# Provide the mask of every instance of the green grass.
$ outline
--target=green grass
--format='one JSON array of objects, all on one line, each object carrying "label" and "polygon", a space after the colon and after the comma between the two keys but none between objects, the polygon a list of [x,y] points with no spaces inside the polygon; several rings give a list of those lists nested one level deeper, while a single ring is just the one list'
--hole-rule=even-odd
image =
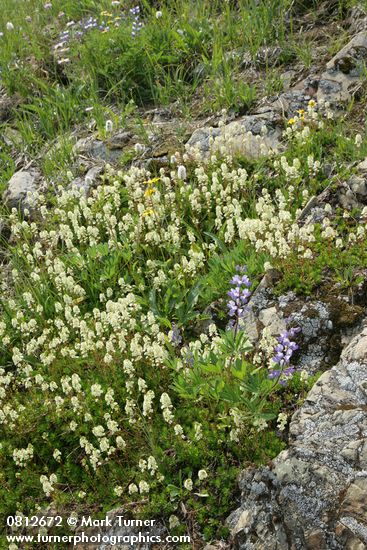
[{"label": "green grass", "polygon": [[[275,43],[282,44],[286,39],[286,14],[290,4],[288,0],[265,2],[240,1],[237,6],[204,0],[193,2],[177,0],[161,7],[163,17],[156,19],[156,9],[142,1],[140,19],[144,24],[137,36],[131,37],[132,17],[127,14],[133,3],[122,6],[128,20],[118,20],[119,27],[114,27],[115,17],[119,15],[120,8],[111,8],[110,2],[87,2],[54,1],[51,9],[45,9],[43,0],[17,1],[16,11],[13,0],[4,0],[0,17],[0,28],[3,33],[0,46],[0,64],[3,68],[2,81],[10,94],[18,93],[26,102],[17,115],[21,132],[26,133],[24,125],[31,126],[35,142],[52,138],[59,132],[64,132],[74,124],[86,119],[85,108],[100,103],[122,105],[133,99],[137,105],[156,104],[167,104],[177,99],[189,101],[199,85],[204,83],[210,107],[217,109],[224,107],[247,108],[254,102],[255,90],[240,81],[232,80],[231,76],[236,69],[231,63],[224,62],[224,53],[236,49],[239,53],[248,51],[255,57],[260,47]],[[87,32],[82,39],[71,40],[68,51],[59,55],[54,49],[61,31],[68,29],[67,21],[77,22],[88,16],[96,17],[99,23],[111,21],[110,30],[104,33],[97,29]],[[6,24],[10,21],[14,26],[14,30],[6,30]],[[67,57],[68,63],[57,63]],[[197,70],[201,64],[205,67],[204,71]],[[73,25],[68,30],[76,34]],[[100,15],[106,11],[112,15]]]}]

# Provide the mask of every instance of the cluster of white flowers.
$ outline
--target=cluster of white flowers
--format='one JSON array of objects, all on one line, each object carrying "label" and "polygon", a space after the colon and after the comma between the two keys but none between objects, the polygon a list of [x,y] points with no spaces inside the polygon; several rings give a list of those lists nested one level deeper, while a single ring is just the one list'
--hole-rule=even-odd
[{"label": "cluster of white flowers", "polygon": [[278,343],[276,338],[272,331],[271,327],[264,327],[261,333],[261,337],[258,344],[258,349],[254,355],[253,359],[255,363],[260,363],[269,367],[273,365],[272,357],[274,356],[274,351],[275,347]]},{"label": "cluster of white flowers", "polygon": [[173,422],[174,418],[172,411],[173,408],[171,400],[168,394],[164,392],[160,397],[160,401],[163,417],[166,422],[170,424]]},{"label": "cluster of white flowers", "polygon": [[194,146],[187,144],[186,150],[190,157],[197,161],[206,163],[211,160],[215,159],[219,155],[225,158],[230,162],[231,158],[239,154],[251,158],[257,158],[261,156],[270,156],[277,153],[277,149],[274,146],[274,140],[264,122],[259,133],[255,133],[245,127],[242,122],[235,121],[227,124],[222,120],[218,123],[218,128],[210,128],[208,140],[209,146],[209,154],[203,154],[199,144]]},{"label": "cluster of white flowers", "polygon": [[299,253],[303,253],[309,243],[315,242],[314,227],[312,223],[301,226],[297,223],[297,217],[301,213],[298,211],[294,214],[291,213],[290,204],[292,200],[292,190],[290,187],[288,198],[278,189],[275,193],[275,200],[273,200],[268,191],[263,188],[262,195],[255,206],[258,218],[239,220],[237,221],[240,238],[250,241],[258,252],[268,252],[272,258],[286,258],[296,249]]},{"label": "cluster of white flowers", "polygon": [[42,485],[42,488],[46,496],[49,497],[54,490],[54,484],[57,483],[58,479],[56,475],[52,473],[49,477],[49,478],[45,475],[41,475],[40,477],[40,481]]},{"label": "cluster of white flowers", "polygon": [[32,444],[28,444],[27,448],[19,449],[14,449],[13,454],[13,459],[16,465],[21,467],[25,467],[27,462],[33,458],[34,449]]},{"label": "cluster of white flowers", "polygon": [[280,431],[284,431],[288,421],[288,417],[287,413],[282,412],[278,414],[277,422],[277,426]]}]

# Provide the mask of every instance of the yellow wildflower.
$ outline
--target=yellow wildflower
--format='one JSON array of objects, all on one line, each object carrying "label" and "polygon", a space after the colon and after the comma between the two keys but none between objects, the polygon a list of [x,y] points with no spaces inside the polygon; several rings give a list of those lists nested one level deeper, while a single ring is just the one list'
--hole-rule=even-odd
[{"label": "yellow wildflower", "polygon": [[316,106],[316,104],[315,100],[312,100],[312,99],[308,102],[308,106],[312,108]]},{"label": "yellow wildflower", "polygon": [[149,210],[145,210],[142,215],[144,217],[149,216],[153,214],[154,214],[154,210],[152,209],[147,209]]},{"label": "yellow wildflower", "polygon": [[159,182],[161,178],[157,177],[153,178],[149,180],[142,182],[147,185],[152,185]]},{"label": "yellow wildflower", "polygon": [[291,118],[290,120],[289,118],[288,124],[290,125],[294,125],[296,121],[295,118]]},{"label": "yellow wildflower", "polygon": [[145,191],[144,195],[147,196],[149,196],[156,192],[156,188],[150,187]]},{"label": "yellow wildflower", "polygon": [[85,297],[80,297],[76,298],[73,302],[72,301],[73,305],[76,305],[84,301]]}]

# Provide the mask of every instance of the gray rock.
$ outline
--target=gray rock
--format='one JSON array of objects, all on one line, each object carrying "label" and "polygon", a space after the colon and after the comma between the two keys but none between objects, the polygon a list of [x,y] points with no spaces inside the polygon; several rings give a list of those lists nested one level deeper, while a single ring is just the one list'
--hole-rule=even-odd
[{"label": "gray rock", "polygon": [[318,371],[333,365],[340,355],[343,332],[338,315],[341,314],[343,308],[348,309],[348,304],[337,301],[337,305],[324,302],[318,300],[306,299],[298,297],[292,292],[276,297],[268,286],[257,289],[249,302],[249,308],[242,319],[243,327],[251,342],[256,348],[259,343],[263,329],[267,328],[271,336],[277,336],[289,326],[297,326],[302,328],[298,338],[300,345],[297,362],[299,370],[305,370],[309,375],[313,375]]},{"label": "gray rock", "polygon": [[126,131],[122,131],[117,133],[112,136],[108,143],[109,149],[123,149],[130,141],[133,136],[131,132]]},{"label": "gray rock", "polygon": [[79,177],[74,180],[71,184],[71,186],[75,186],[79,189],[82,189],[87,196],[91,188],[95,187],[98,183],[99,177],[103,171],[103,167],[97,165],[90,168],[84,177]]},{"label": "gray rock", "polygon": [[348,27],[352,33],[357,33],[367,29],[367,14],[365,10],[360,6],[356,6],[351,9],[350,14],[348,20]]},{"label": "gray rock", "polygon": [[2,137],[6,145],[10,147],[20,147],[22,143],[22,137],[21,133],[17,130],[9,126],[5,126],[2,132]]},{"label": "gray rock", "polygon": [[[314,550],[343,550],[347,548],[367,548],[367,507],[366,503],[367,485],[366,455],[367,441],[367,394],[363,388],[367,385],[367,326],[350,343],[342,353],[339,363],[320,378],[310,392],[304,404],[293,416],[290,426],[290,448],[278,455],[271,467],[243,471],[240,479],[241,505],[227,520],[234,539],[234,547],[239,550]],[[259,482],[265,487],[264,491],[258,492]]]},{"label": "gray rock", "polygon": [[341,182],[337,189],[337,196],[339,204],[345,209],[360,208],[367,204],[367,158],[356,166],[357,173],[352,175],[347,182]]},{"label": "gray rock", "polygon": [[361,86],[362,71],[363,67],[367,60],[367,32],[363,31],[358,34],[327,63],[326,70],[321,76],[317,93],[317,101],[324,100],[333,103],[348,101]]},{"label": "gray rock", "polygon": [[256,57],[256,64],[266,66],[276,66],[282,63],[282,55],[285,51],[280,47],[276,46],[274,47],[263,47],[258,50]]},{"label": "gray rock", "polygon": [[[80,138],[75,145],[73,149],[75,154],[82,155],[107,162],[117,162],[120,158],[122,154],[123,143],[120,140],[120,145],[117,145],[119,140],[115,141],[111,137],[111,144],[105,142],[101,140],[95,139],[90,136],[86,138]],[[123,141],[127,138],[124,135]]]},{"label": "gray rock", "polygon": [[29,199],[30,195],[36,191],[38,187],[38,183],[40,179],[40,172],[35,169],[31,169],[27,170],[22,170],[15,173],[8,182],[6,190],[4,191],[3,198],[4,204],[9,208],[21,208],[22,210],[30,207]]},{"label": "gray rock", "polygon": [[294,115],[298,110],[302,109],[306,109],[311,97],[308,93],[306,93],[302,90],[293,89],[289,91],[281,94],[271,105],[271,107],[282,115],[288,118]]},{"label": "gray rock", "polygon": [[280,74],[280,79],[281,79],[283,83],[283,87],[285,91],[289,91],[290,87],[291,89],[292,82],[296,75],[297,74],[295,70],[291,69],[287,70]]}]

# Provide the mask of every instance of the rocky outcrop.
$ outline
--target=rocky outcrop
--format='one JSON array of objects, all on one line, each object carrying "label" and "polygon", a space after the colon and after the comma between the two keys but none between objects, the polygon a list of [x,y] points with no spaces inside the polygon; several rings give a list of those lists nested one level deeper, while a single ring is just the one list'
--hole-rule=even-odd
[{"label": "rocky outcrop", "polygon": [[348,181],[339,186],[337,193],[337,198],[341,206],[346,209],[359,208],[367,204],[367,158],[356,166],[356,173],[351,176]]},{"label": "rocky outcrop", "polygon": [[353,95],[361,88],[361,78],[364,65],[367,60],[367,32],[363,31],[358,34],[327,63],[326,70],[321,76],[318,87],[317,96],[318,100],[324,100],[336,103],[350,100]]},{"label": "rocky outcrop", "polygon": [[290,446],[275,459],[271,467],[244,471],[240,480],[241,505],[227,520],[233,536],[233,547],[238,550],[361,550],[367,547],[367,507],[366,503],[367,485],[367,325],[345,348],[337,365],[323,374],[310,392],[303,406],[294,414],[290,426]]}]

